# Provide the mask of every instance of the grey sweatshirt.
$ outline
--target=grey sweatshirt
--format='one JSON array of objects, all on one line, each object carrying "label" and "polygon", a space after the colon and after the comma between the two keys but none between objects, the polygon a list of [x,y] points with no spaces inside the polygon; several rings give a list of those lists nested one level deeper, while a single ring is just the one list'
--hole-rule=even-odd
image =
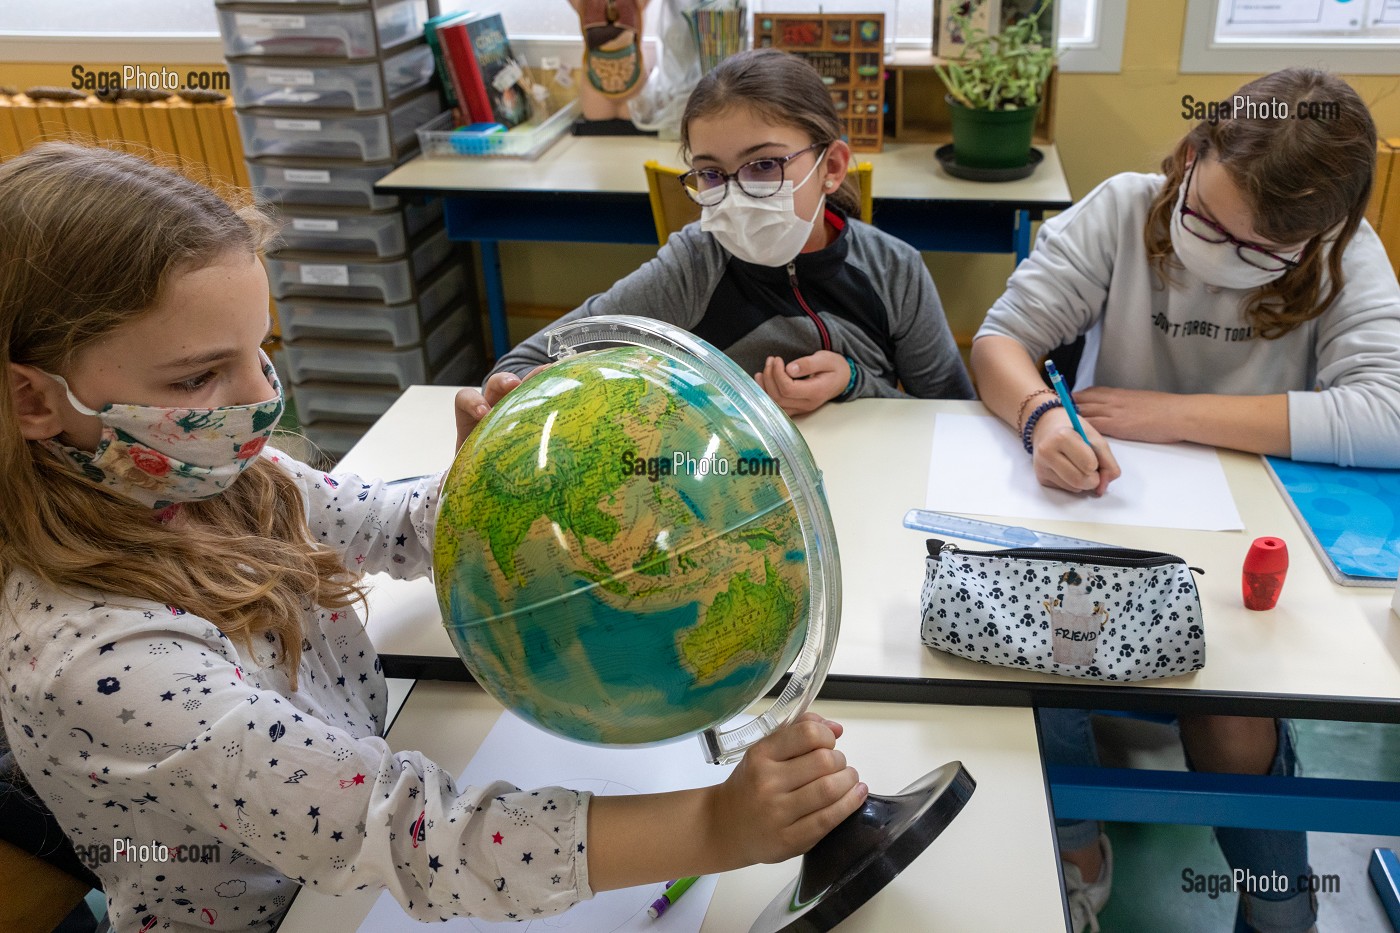
[{"label": "grey sweatshirt", "polygon": [[1344,288],[1328,311],[1275,341],[1255,337],[1242,310],[1249,291],[1208,286],[1189,272],[1176,268],[1172,285],[1162,288],[1148,264],[1143,234],[1151,202],[1166,180],[1162,175],[1124,173],[1107,180],[1074,206],[1042,225],[1032,255],[1017,268],[977,334],[1011,336],[1036,357],[1085,333],[1088,337],[1075,388],[1098,385],[1169,392],[1247,395],[1287,393],[1293,459],[1388,468],[1400,467],[1400,286],[1375,231],[1364,221],[1343,255]]},{"label": "grey sweatshirt", "polygon": [[[827,209],[826,217],[839,231],[832,243],[820,251],[801,254],[785,269],[759,266],[736,259],[696,222],[673,234],[652,260],[562,318],[560,323],[586,316],[609,314],[643,315],[670,322],[710,342],[731,357],[748,373],[760,372],[767,356],[780,356],[786,363],[825,348],[855,360],[858,380],[848,398],[875,397],[972,398],[972,388],[930,276],[917,250],[873,227]],[[493,372],[510,371],[522,376],[535,366],[550,362],[544,330],[516,346],[497,363]]]}]

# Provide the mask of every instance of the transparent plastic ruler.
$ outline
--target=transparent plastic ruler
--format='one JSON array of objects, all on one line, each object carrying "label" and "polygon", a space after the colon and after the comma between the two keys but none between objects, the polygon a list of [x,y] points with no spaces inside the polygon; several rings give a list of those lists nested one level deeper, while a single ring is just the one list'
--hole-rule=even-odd
[{"label": "transparent plastic ruler", "polygon": [[1005,547],[1086,548],[1101,548],[1118,546],[1073,537],[1043,532],[1018,526],[1012,526],[935,511],[911,509],[904,516],[903,525],[907,528]]}]

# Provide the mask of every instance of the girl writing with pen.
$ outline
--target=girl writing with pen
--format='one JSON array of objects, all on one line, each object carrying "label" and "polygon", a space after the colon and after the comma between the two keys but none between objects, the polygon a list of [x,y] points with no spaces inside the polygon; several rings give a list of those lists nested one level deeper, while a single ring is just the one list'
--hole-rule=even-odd
[{"label": "girl writing with pen", "polygon": [[[1317,70],[1290,68],[1249,82],[1236,95],[1283,102],[1292,115],[1307,101],[1336,103],[1336,116],[1324,121],[1248,116],[1198,123],[1177,143],[1157,174],[1124,173],[1109,179],[1068,210],[1045,223],[1030,257],[1015,271],[976,337],[971,359],[983,402],[1020,435],[1042,485],[1104,495],[1120,473],[1108,438],[1153,442],[1187,442],[1352,466],[1400,467],[1400,288],[1379,239],[1364,219],[1374,172],[1377,133],[1365,104],[1343,80]],[[1189,763],[1199,771],[1292,774],[1296,762],[1286,721],[1227,716],[1181,716],[1181,732]],[[1098,928],[1094,916],[1107,899],[1112,855],[1096,824],[1060,822],[1058,829],[1075,929]],[[1259,874],[1276,870],[1293,880],[1308,871],[1305,834],[1219,828],[1215,834],[1230,865]],[[1292,886],[1287,891],[1241,895],[1239,929],[1300,932],[1316,922],[1315,897]],[[1047,762],[1093,765],[1097,760],[1087,711],[1047,710],[1040,712]],[[1086,338],[1072,392],[1085,434],[1075,433],[1064,405],[1041,379],[1035,360],[1081,337]]]}]

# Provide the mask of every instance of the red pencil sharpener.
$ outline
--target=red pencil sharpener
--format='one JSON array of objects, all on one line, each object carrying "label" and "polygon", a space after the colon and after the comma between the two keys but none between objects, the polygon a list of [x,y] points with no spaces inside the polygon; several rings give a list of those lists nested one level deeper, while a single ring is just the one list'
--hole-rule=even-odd
[{"label": "red pencil sharpener", "polygon": [[1287,543],[1276,537],[1259,537],[1251,545],[1243,565],[1242,585],[1244,606],[1252,610],[1268,610],[1275,607],[1285,579],[1288,565]]}]

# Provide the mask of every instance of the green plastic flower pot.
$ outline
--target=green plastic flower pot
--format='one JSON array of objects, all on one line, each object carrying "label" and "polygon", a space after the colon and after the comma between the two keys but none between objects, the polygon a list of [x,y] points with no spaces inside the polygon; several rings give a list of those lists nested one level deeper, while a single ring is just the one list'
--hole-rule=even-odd
[{"label": "green plastic flower pot", "polygon": [[947,101],[950,110],[955,160],[959,166],[967,168],[1001,169],[1022,167],[1029,162],[1033,132],[1038,106],[1011,110],[992,111],[967,108],[948,96]]}]

